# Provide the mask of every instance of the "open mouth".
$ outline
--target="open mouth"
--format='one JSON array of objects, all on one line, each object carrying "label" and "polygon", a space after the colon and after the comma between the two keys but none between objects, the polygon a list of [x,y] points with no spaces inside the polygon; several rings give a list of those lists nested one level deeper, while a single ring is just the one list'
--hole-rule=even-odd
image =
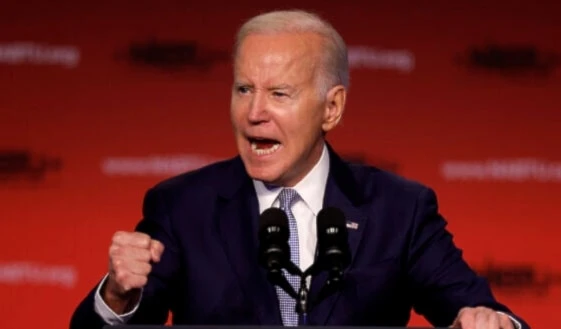
[{"label": "open mouth", "polygon": [[272,139],[256,137],[249,137],[248,139],[250,143],[252,152],[258,155],[267,155],[271,154],[275,152],[280,148],[281,144],[279,141]]}]

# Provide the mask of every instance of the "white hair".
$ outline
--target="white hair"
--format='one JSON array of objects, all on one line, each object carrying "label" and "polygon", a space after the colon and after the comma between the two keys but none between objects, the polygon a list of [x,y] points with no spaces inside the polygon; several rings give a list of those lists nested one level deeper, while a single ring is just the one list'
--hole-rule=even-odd
[{"label": "white hair", "polygon": [[292,33],[315,33],[321,36],[324,42],[322,46],[324,50],[322,54],[321,75],[319,88],[323,96],[331,87],[341,84],[347,89],[349,88],[349,69],[347,47],[343,39],[331,24],[321,18],[316,14],[300,10],[284,10],[282,11],[274,11],[258,15],[245,22],[237,32],[234,53],[235,57],[241,44],[246,37],[251,34]]}]

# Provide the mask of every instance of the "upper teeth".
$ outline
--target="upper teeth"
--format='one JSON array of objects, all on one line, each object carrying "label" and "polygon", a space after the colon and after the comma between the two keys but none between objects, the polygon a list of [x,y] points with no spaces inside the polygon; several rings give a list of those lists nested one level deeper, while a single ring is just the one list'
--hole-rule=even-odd
[{"label": "upper teeth", "polygon": [[274,153],[280,147],[280,143],[276,143],[270,147],[265,149],[258,149],[257,143],[253,142],[251,144],[252,151],[259,155],[266,155]]}]

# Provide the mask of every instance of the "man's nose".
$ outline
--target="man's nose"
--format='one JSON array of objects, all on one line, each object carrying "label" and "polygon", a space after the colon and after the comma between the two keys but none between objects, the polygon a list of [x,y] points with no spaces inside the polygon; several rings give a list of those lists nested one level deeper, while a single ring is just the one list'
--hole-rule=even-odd
[{"label": "man's nose", "polygon": [[268,121],[269,117],[268,104],[265,93],[259,91],[254,94],[249,106],[250,106],[248,117],[248,121],[253,124],[257,124]]}]

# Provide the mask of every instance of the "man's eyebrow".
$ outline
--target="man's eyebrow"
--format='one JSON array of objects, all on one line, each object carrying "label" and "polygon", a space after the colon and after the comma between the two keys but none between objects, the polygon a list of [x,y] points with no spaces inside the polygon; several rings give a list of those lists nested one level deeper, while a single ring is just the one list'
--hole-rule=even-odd
[{"label": "man's eyebrow", "polygon": [[234,86],[238,87],[242,86],[246,86],[250,87],[254,86],[252,84],[246,81],[234,81]]},{"label": "man's eyebrow", "polygon": [[274,85],[268,88],[269,90],[282,89],[294,89],[294,86],[287,84],[277,84],[279,85]]}]

